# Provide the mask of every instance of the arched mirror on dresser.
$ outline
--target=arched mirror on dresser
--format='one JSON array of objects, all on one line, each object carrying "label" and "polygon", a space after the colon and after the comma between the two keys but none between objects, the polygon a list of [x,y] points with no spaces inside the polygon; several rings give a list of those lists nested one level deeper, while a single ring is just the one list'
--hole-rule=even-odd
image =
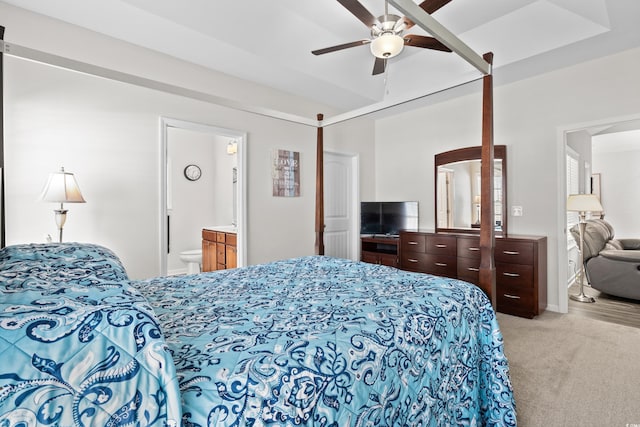
[{"label": "arched mirror on dresser", "polygon": [[[480,215],[481,185],[480,172],[481,146],[473,146],[435,154],[435,218],[436,232],[453,232],[480,233]],[[494,150],[494,213],[495,235],[507,235],[507,191],[506,180],[507,170],[506,145],[495,145]]]}]

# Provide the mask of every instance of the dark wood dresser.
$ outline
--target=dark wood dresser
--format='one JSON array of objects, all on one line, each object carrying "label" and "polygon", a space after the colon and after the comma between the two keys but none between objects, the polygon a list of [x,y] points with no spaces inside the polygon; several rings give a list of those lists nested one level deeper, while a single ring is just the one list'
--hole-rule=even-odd
[{"label": "dark wood dresser", "polygon": [[[496,237],[496,242],[494,255],[496,271],[496,297],[497,311],[523,317],[532,318],[540,314],[547,306],[547,238],[542,236],[528,236],[510,235],[506,237]],[[478,285],[480,259],[479,236],[465,234],[412,231],[402,231],[399,240],[399,256],[401,269],[461,279]]]}]

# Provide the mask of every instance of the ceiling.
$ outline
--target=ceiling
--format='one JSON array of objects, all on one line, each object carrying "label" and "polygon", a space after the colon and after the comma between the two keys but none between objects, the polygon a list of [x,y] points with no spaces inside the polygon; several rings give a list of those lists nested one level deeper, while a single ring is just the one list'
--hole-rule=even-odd
[{"label": "ceiling", "polygon": [[[369,38],[369,29],[335,0],[189,0],[188,4],[172,0],[3,0],[3,2],[49,16],[219,71],[281,90],[330,106],[338,113],[381,103],[391,104],[421,96],[481,77],[477,70],[455,54],[407,46],[401,54],[389,60],[385,73],[372,77],[374,59],[367,45],[317,56],[311,54],[311,50]],[[490,51],[494,53],[494,75],[497,84],[513,81],[635,47],[640,45],[640,0],[453,0],[433,14],[434,18],[480,55]],[[384,0],[359,0],[374,16],[383,15]],[[430,35],[416,25],[405,33]],[[402,14],[389,7],[389,13]]]}]

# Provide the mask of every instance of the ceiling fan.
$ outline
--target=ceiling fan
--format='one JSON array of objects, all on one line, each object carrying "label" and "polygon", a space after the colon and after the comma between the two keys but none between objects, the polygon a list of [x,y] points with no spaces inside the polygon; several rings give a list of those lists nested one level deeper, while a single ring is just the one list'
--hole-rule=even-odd
[{"label": "ceiling fan", "polygon": [[[452,52],[449,48],[435,38],[426,36],[407,34],[403,35],[404,31],[415,25],[409,18],[388,13],[388,2],[385,1],[385,14],[376,18],[357,0],[336,0],[368,27],[371,31],[371,38],[342,44],[312,51],[313,55],[320,55],[345,49],[369,44],[375,59],[372,75],[376,75],[385,72],[387,60],[401,53],[405,45],[448,52]],[[429,14],[433,13],[452,0],[426,0],[418,5]]]}]

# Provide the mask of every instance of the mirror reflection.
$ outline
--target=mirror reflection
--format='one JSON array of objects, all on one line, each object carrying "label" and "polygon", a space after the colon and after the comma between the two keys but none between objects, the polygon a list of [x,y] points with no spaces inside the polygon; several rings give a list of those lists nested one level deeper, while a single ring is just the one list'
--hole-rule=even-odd
[{"label": "mirror reflection", "polygon": [[[470,147],[436,155],[436,231],[453,230],[479,231],[480,227],[481,207],[481,163],[480,159],[481,147]],[[495,146],[494,151],[494,218],[495,230],[506,233],[505,194],[506,168],[506,151],[503,146]]]}]

